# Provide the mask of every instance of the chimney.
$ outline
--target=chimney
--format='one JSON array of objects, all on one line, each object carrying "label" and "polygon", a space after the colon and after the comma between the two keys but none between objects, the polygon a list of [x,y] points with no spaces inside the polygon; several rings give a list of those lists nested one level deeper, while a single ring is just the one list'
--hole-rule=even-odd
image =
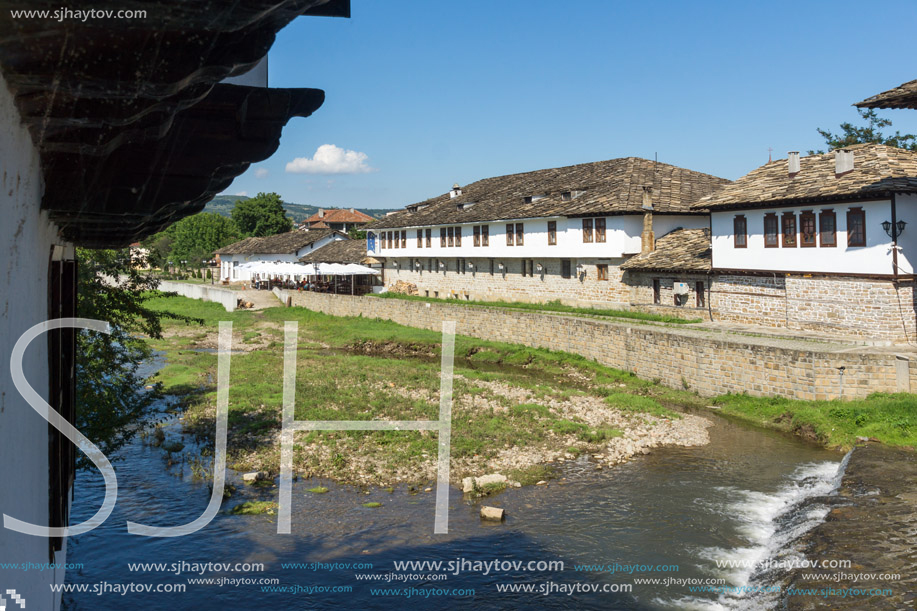
[{"label": "chimney", "polygon": [[325,214],[325,213],[324,209],[319,208],[318,213],[319,218],[324,218]]},{"label": "chimney", "polygon": [[787,153],[788,155],[788,172],[791,177],[798,173],[800,170],[800,159],[798,151],[791,151]]},{"label": "chimney", "polygon": [[355,213],[355,209],[352,207],[351,209],[350,207],[350,212],[353,213]]},{"label": "chimney", "polygon": [[454,198],[458,196],[462,195],[462,190],[458,183],[454,183],[452,190],[450,192],[450,198]]},{"label": "chimney", "polygon": [[851,171],[854,169],[854,155],[853,151],[843,150],[835,150],[835,173],[837,177]]},{"label": "chimney", "polygon": [[655,239],[653,229],[653,217],[652,186],[647,185],[643,187],[643,200],[642,207],[644,211],[643,229],[641,237],[641,254],[652,252],[655,250]]}]

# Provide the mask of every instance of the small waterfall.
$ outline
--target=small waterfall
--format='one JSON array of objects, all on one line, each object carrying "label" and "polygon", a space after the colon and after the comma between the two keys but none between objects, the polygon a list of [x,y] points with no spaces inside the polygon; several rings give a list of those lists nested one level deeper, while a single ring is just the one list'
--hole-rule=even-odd
[{"label": "small waterfall", "polygon": [[705,548],[698,550],[699,568],[710,577],[724,578],[730,590],[687,596],[674,600],[656,600],[661,604],[682,609],[737,610],[774,608],[781,593],[763,591],[781,585],[789,567],[807,560],[793,546],[800,537],[822,522],[829,511],[830,497],[836,495],[853,451],[851,449],[840,462],[827,461],[800,465],[775,492],[767,493],[731,487],[716,488],[720,500],[709,504],[711,510],[734,522],[737,532],[746,544],[729,549]]}]

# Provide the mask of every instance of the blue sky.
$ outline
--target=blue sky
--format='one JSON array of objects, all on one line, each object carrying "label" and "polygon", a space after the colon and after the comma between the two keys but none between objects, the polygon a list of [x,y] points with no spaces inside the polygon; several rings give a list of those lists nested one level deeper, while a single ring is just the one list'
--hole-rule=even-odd
[{"label": "blue sky", "polygon": [[[289,202],[322,206],[399,207],[446,192],[454,182],[465,184],[490,176],[627,156],[638,156],[734,179],[766,162],[770,146],[775,157],[825,146],[815,127],[836,130],[842,121],[859,121],[852,103],[917,77],[908,29],[917,21],[917,2],[882,2],[879,8],[864,2],[654,2],[507,0],[448,2],[428,0],[352,0],[352,19],[299,18],[280,33],[270,55],[270,86],[324,88],[326,103],[311,118],[291,120],[276,154],[239,177],[226,193],[278,192]],[[917,110],[879,111],[903,133],[917,133]]]}]

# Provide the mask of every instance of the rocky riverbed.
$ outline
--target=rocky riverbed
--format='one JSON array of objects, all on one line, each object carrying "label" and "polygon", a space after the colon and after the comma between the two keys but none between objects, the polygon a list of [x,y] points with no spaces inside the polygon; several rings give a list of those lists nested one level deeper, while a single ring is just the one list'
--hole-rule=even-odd
[{"label": "rocky riverbed", "polygon": [[838,569],[796,569],[792,574],[790,588],[819,590],[818,596],[787,596],[786,609],[802,611],[826,609],[839,610],[911,610],[917,608],[917,453],[867,442],[854,450],[841,483],[836,503],[823,522],[804,537],[802,551],[807,559],[851,561],[850,567]]}]

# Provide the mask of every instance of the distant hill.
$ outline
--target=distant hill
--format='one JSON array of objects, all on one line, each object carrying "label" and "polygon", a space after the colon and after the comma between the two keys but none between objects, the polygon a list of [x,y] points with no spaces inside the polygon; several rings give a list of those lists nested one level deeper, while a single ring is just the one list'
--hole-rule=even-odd
[{"label": "distant hill", "polygon": [[[218,195],[206,205],[203,211],[218,214],[223,216],[230,217],[236,201],[250,199],[249,197],[240,195]],[[301,222],[314,214],[318,211],[319,207],[292,203],[284,202],[283,207],[289,217],[296,223]],[[358,209],[356,209],[375,218],[382,218],[386,213],[399,209]],[[336,207],[347,207],[345,206],[326,206],[323,208],[328,209]]]}]

